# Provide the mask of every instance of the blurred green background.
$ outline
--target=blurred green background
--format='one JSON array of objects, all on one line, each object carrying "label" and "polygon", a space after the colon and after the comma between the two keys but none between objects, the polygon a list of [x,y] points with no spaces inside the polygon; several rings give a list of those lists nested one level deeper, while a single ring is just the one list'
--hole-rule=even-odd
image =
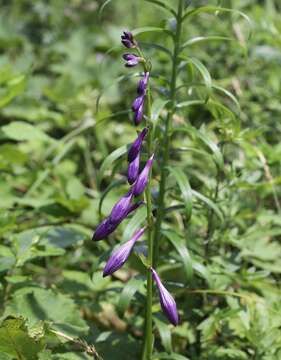
[{"label": "blurred green background", "polygon": [[[114,0],[102,9],[104,1],[72,0],[0,0],[0,234],[0,292],[1,298],[0,359],[93,359],[89,346],[93,344],[104,359],[139,359],[142,342],[142,330],[145,292],[143,271],[137,257],[132,256],[128,264],[112,278],[102,279],[102,267],[113,246],[128,235],[130,220],[126,221],[109,241],[92,244],[91,236],[102,215],[107,215],[114,203],[126,189],[124,178],[127,162],[121,157],[103,162],[114,150],[131,142],[136,133],[131,121],[130,107],[136,88],[135,70],[124,69],[120,39],[122,31],[148,26],[173,28],[173,21],[163,10],[144,0]],[[194,200],[192,217],[187,227],[180,211],[168,219],[182,236],[192,258],[193,274],[187,283],[185,278],[181,257],[170,242],[162,242],[160,271],[171,292],[176,295],[182,321],[179,327],[171,328],[160,314],[156,300],[155,359],[226,360],[230,359],[281,360],[281,310],[280,295],[281,251],[280,185],[281,133],[281,2],[277,1],[240,0],[210,1],[189,1],[190,6],[218,5],[241,11],[250,18],[251,26],[243,17],[230,13],[205,13],[192,17],[185,23],[183,41],[202,36],[202,40],[188,47],[188,55],[200,59],[209,71],[214,84],[232,93],[240,103],[240,109],[229,95],[220,91],[214,92],[213,99],[230,108],[236,115],[237,120],[221,123],[215,110],[201,105],[181,110],[174,120],[175,127],[186,122],[203,131],[217,144],[224,144],[224,172],[220,179],[218,195],[214,196],[217,183],[217,173],[210,154],[204,155],[184,149],[200,149],[201,143],[182,134],[174,138],[171,164],[186,170],[192,189],[214,201],[216,210],[211,230],[208,223],[211,211],[205,203]],[[154,76],[153,93],[156,98],[164,96],[171,70],[168,56],[151,43],[171,47],[170,40],[161,33],[146,33],[138,37],[153,65]],[[190,87],[179,94],[180,102],[204,95],[206,90]],[[169,204],[177,205],[180,194],[169,194]],[[190,68],[182,76],[182,83],[190,79]],[[211,232],[211,241],[206,249],[206,232]],[[231,41],[221,41],[215,37],[232,37]],[[78,343],[77,336],[87,343]],[[176,1],[166,1],[175,7]]]}]

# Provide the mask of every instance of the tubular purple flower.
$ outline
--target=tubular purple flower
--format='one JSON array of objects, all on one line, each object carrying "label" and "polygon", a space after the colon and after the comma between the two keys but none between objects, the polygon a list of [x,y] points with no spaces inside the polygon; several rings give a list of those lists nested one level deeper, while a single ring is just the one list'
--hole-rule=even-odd
[{"label": "tubular purple flower", "polygon": [[110,216],[110,219],[112,223],[117,223],[123,220],[127,215],[130,207],[133,194],[132,195],[132,190],[131,190],[126,194],[116,203],[112,209]]},{"label": "tubular purple flower", "polygon": [[154,157],[154,153],[148,160],[145,166],[140,174],[137,179],[135,184],[133,187],[133,192],[134,196],[139,196],[144,190],[148,182],[149,177],[149,173],[151,168],[153,164]]},{"label": "tubular purple flower", "polygon": [[136,126],[140,124],[142,120],[144,111],[144,101],[139,108],[135,113],[134,118],[134,122]]},{"label": "tubular purple flower", "polygon": [[145,230],[145,228],[141,228],[141,229],[137,231],[131,239],[112,252],[111,256],[107,262],[103,271],[103,277],[110,275],[122,267],[127,260],[130,254],[131,253],[136,241],[142,236]]},{"label": "tubular purple flower", "polygon": [[142,96],[138,96],[134,101],[132,105],[132,110],[135,112],[137,112],[143,104],[144,102],[144,95],[140,95]]},{"label": "tubular purple flower", "polygon": [[128,211],[126,216],[127,216],[131,213],[137,209],[141,206],[145,204],[144,203],[143,201],[140,201],[136,202],[137,203],[131,205]]},{"label": "tubular purple flower", "polygon": [[124,60],[126,60],[126,62],[125,66],[128,67],[133,67],[137,65],[138,65],[139,62],[143,60],[142,58],[137,56],[133,54],[124,54],[123,57]]},{"label": "tubular purple flower", "polygon": [[146,72],[143,79],[140,80],[138,84],[138,88],[137,91],[139,95],[144,95],[146,92],[147,87],[149,79],[149,72]]},{"label": "tubular purple flower", "polygon": [[116,229],[119,224],[120,223],[113,223],[110,218],[106,218],[98,225],[93,235],[92,239],[93,241],[97,241],[101,240],[105,238],[109,235]]},{"label": "tubular purple flower", "polygon": [[122,36],[121,34],[121,41],[124,46],[128,48],[135,48],[137,47],[137,43],[134,38],[132,33],[128,31],[124,31],[123,34]]},{"label": "tubular purple flower", "polygon": [[132,162],[137,156],[140,152],[144,138],[145,138],[147,133],[148,133],[148,128],[144,128],[139,134],[135,141],[132,144],[128,152],[128,162]]},{"label": "tubular purple flower", "polygon": [[128,181],[130,185],[134,183],[135,182],[137,178],[139,173],[140,157],[140,152],[135,159],[131,162],[129,163],[128,168],[128,173],[127,175]]},{"label": "tubular purple flower", "polygon": [[131,213],[145,203],[143,201],[139,201],[134,204],[131,204],[127,210],[127,211],[123,216],[118,222],[112,222],[111,218],[109,217],[104,219],[97,227],[93,235],[92,240],[94,241],[98,241],[103,239],[110,235],[126,217]]},{"label": "tubular purple flower", "polygon": [[161,307],[163,312],[171,323],[176,326],[179,322],[179,320],[176,303],[174,299],[167,289],[166,289],[162,283],[160,278],[156,271],[152,268],[150,268],[154,280],[158,289]]}]

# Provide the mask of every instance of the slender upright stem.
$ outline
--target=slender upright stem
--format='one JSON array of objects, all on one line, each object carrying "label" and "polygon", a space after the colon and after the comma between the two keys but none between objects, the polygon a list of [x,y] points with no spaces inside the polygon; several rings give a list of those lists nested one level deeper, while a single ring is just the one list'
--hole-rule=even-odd
[{"label": "slender upright stem", "polygon": [[[143,352],[144,359],[150,360],[152,355],[152,345],[153,341],[152,330],[152,301],[153,295],[152,278],[152,274],[150,270],[147,270],[147,290],[146,307],[146,311],[145,334],[146,334],[145,338],[144,353]],[[146,198],[147,207],[148,239],[148,262],[151,266],[153,263],[153,239],[152,234],[153,222],[152,211],[151,188],[151,170],[149,177],[149,179],[145,194]],[[150,87],[148,84],[147,93],[147,125],[149,128],[150,124],[149,124],[151,117],[151,94]],[[152,152],[152,138],[153,134],[151,126],[150,128],[147,140],[147,147],[148,157],[150,157]]]},{"label": "slender upright stem", "polygon": [[169,133],[174,112],[176,95],[177,71],[178,67],[180,48],[180,42],[182,30],[182,18],[184,6],[184,0],[179,0],[178,4],[177,19],[176,17],[177,23],[176,33],[174,39],[174,47],[172,65],[172,72],[170,86],[170,101],[171,107],[167,115],[165,123],[164,135],[162,144],[163,154],[163,159],[161,165],[161,171],[160,186],[157,210],[157,217],[155,226],[154,239],[154,248],[153,265],[156,266],[158,260],[159,254],[159,244],[161,227],[164,217],[165,203],[164,199],[165,195],[167,174],[167,165],[169,160],[170,142],[170,137]]}]

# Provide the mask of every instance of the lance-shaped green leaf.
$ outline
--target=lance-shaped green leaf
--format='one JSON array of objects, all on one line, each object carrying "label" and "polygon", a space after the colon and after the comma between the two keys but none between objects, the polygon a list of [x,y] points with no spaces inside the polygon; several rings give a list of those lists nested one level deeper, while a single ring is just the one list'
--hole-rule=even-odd
[{"label": "lance-shaped green leaf", "polygon": [[192,190],[192,192],[193,196],[197,198],[207,205],[208,207],[212,209],[217,216],[221,221],[222,223],[224,220],[224,216],[223,214],[217,205],[213,201],[202,194],[194,190]]},{"label": "lance-shaped green leaf", "polygon": [[137,292],[143,283],[143,279],[137,278],[131,278],[127,283],[123,289],[120,296],[119,301],[117,305],[117,310],[120,315],[123,315],[127,308],[128,308],[131,301],[136,292]]},{"label": "lance-shaped green leaf", "polygon": [[166,29],[158,27],[146,26],[148,27],[143,27],[132,30],[132,34],[135,36],[145,33],[158,32],[163,32],[167,34],[168,35],[173,36],[173,33],[170,31]]},{"label": "lance-shaped green leaf", "polygon": [[178,128],[173,129],[173,132],[184,132],[192,136],[198,137],[197,138],[201,141],[202,141],[205,146],[210,150],[213,155],[213,158],[216,164],[221,171],[223,170],[224,166],[224,161],[223,156],[219,148],[214,141],[213,141],[205,134],[201,131],[192,126],[186,125],[186,126]]},{"label": "lance-shaped green leaf", "polygon": [[141,227],[141,226],[145,220],[147,215],[147,211],[146,207],[143,206],[139,208],[139,209],[134,215],[127,225],[123,234],[123,239],[124,241],[128,241],[139,227]]},{"label": "lance-shaped green leaf", "polygon": [[156,317],[153,317],[153,320],[157,328],[158,329],[162,344],[167,352],[170,353],[172,352],[172,340],[170,327],[165,323]]},{"label": "lance-shaped green leaf", "polygon": [[186,175],[182,169],[178,167],[168,167],[168,170],[170,173],[175,179],[180,189],[185,206],[186,214],[187,221],[190,220],[192,213],[192,193],[190,185],[188,179]]},{"label": "lance-shaped green leaf", "polygon": [[183,238],[173,230],[162,230],[163,235],[169,240],[176,250],[180,256],[184,266],[184,269],[188,283],[192,282],[193,276],[193,269],[192,260],[188,250],[186,246],[184,238]]},{"label": "lance-shaped green leaf", "polygon": [[100,182],[102,179],[104,175],[105,171],[113,167],[114,162],[125,154],[127,153],[127,145],[124,145],[115,150],[105,158],[100,168],[98,175],[98,181]]},{"label": "lance-shaped green leaf", "polygon": [[145,0],[145,1],[156,5],[170,12],[172,15],[177,16],[177,13],[176,12],[171,6],[164,2],[159,0]]},{"label": "lance-shaped green leaf", "polygon": [[189,57],[184,55],[180,55],[180,58],[185,61],[183,62],[186,64],[190,63],[191,64],[196,68],[201,75],[206,86],[209,91],[211,91],[212,85],[212,81],[211,76],[208,70],[203,63],[199,60],[193,57]]}]

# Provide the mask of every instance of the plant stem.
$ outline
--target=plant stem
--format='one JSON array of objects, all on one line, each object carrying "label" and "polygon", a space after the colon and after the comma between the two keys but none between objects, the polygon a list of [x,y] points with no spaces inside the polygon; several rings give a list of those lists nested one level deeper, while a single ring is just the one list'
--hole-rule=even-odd
[{"label": "plant stem", "polygon": [[[147,270],[147,286],[146,309],[145,334],[145,338],[143,350],[143,359],[150,360],[152,355],[152,345],[153,341],[152,326],[152,301],[153,295],[152,278],[152,274],[150,270]],[[151,266],[153,263],[153,239],[152,235],[153,221],[152,209],[151,188],[151,175],[152,171],[150,171],[149,178],[145,194],[147,207],[147,219],[148,229],[147,233],[148,239],[148,262]],[[147,139],[147,155],[148,159],[151,155],[152,151],[153,134],[151,122],[151,90],[148,82],[147,91],[147,121],[146,125],[150,128]],[[147,67],[145,70],[148,71]]]},{"label": "plant stem", "polygon": [[159,253],[159,244],[161,233],[160,233],[163,220],[164,216],[165,204],[164,197],[165,197],[167,174],[167,167],[169,159],[170,143],[170,138],[169,133],[174,112],[176,95],[177,72],[179,60],[178,56],[180,52],[180,44],[182,29],[182,18],[184,6],[184,0],[179,0],[178,4],[177,19],[176,17],[177,23],[176,33],[174,39],[174,47],[172,65],[172,73],[170,85],[170,99],[171,107],[166,117],[164,135],[162,144],[163,154],[163,158],[161,166],[161,170],[160,185],[158,203],[157,210],[157,214],[154,237],[154,247],[153,266],[156,267],[158,261]]}]

